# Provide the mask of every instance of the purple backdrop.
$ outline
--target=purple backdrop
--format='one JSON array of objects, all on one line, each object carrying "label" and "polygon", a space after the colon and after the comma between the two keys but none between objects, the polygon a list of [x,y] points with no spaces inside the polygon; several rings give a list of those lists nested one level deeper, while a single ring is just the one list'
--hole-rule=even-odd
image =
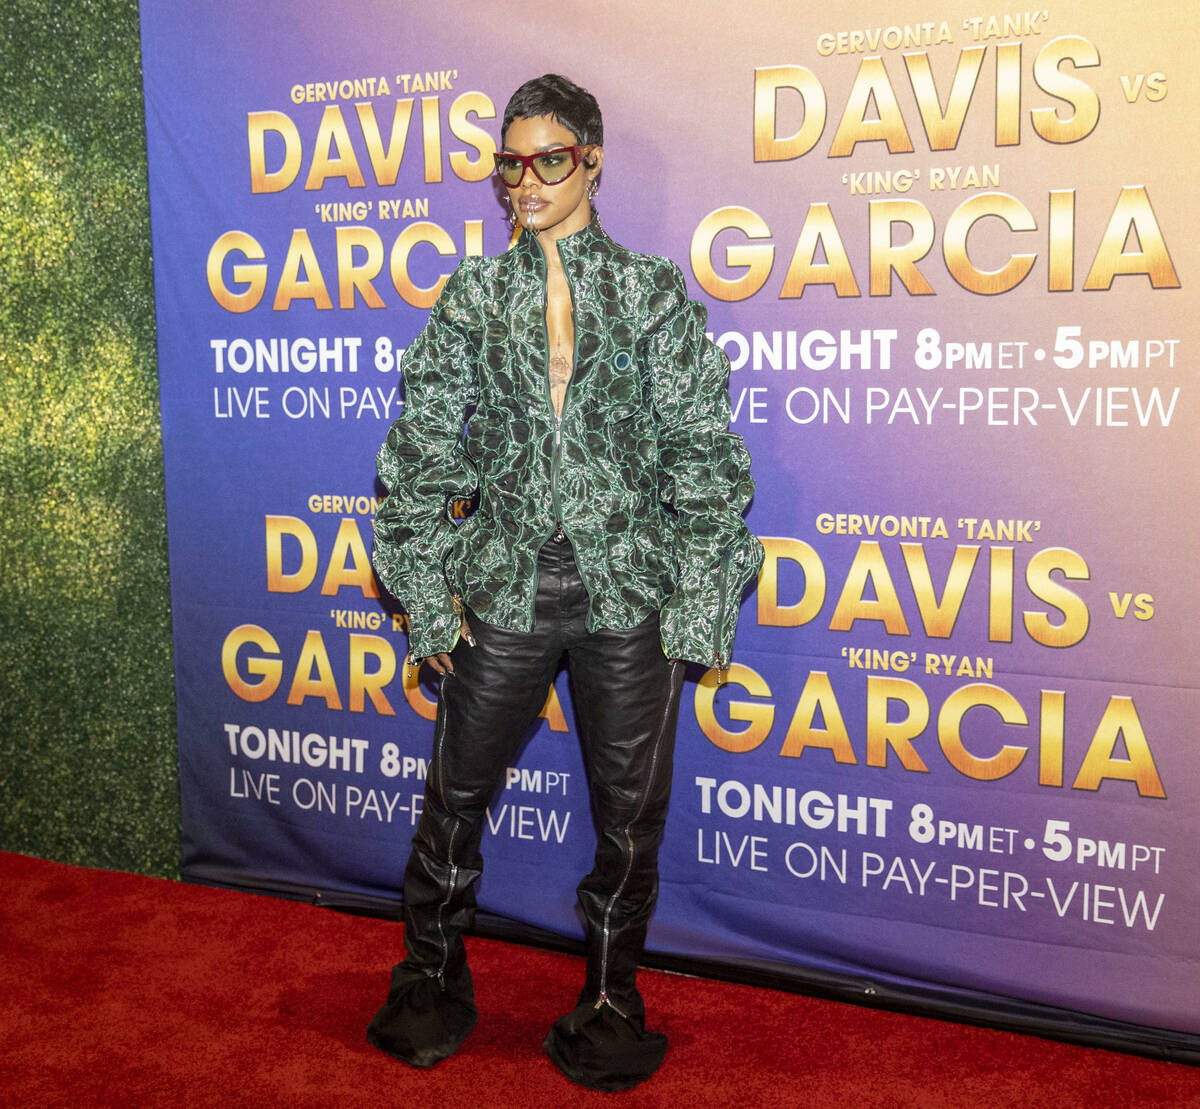
[{"label": "purple backdrop", "polygon": [[[1195,411],[1194,191],[1178,171],[1196,104],[1173,80],[1196,37],[1165,16],[1096,13],[1082,3],[992,20],[943,2],[929,22],[898,26],[883,3],[852,3],[835,24],[772,4],[728,27],[721,4],[559,6],[556,20],[481,4],[406,10],[393,4],[159,3],[141,5],[176,651],[186,876],[250,887],[396,897],[431,740],[429,675],[406,674],[400,614],[377,597],[367,564],[376,448],[401,407],[395,364],[458,255],[503,250],[508,232],[488,169],[505,97],[525,77],[558,68],[592,88],[606,110],[606,169],[597,207],[616,240],[677,259],[733,364],[730,395],[759,483],[749,522],[768,545],[768,565],[744,604],[734,669],[724,688],[697,672],[686,690],[653,950],[1010,997],[1171,1030],[1197,1033],[1197,772],[1190,736],[1199,701],[1188,637],[1197,625]],[[490,813],[480,905],[532,925],[578,936],[572,889],[590,860],[592,834],[565,681]]]}]

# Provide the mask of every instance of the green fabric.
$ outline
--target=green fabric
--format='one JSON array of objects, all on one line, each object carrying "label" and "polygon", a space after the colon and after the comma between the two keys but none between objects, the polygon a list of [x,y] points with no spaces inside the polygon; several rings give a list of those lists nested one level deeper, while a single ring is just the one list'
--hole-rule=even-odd
[{"label": "green fabric", "polygon": [[[740,516],[754,492],[742,438],[729,432],[728,360],[705,336],[706,310],[687,298],[681,271],[667,259],[634,253],[611,241],[595,221],[558,243],[574,306],[575,360],[560,423],[555,417],[548,389],[544,254],[536,238],[524,234],[509,252],[494,258],[467,258],[451,275],[426,326],[403,357],[406,410],[392,426],[376,462],[388,495],[375,517],[374,563],[382,581],[409,611],[411,653],[419,658],[452,648],[459,629],[454,594],[489,623],[519,631],[532,628],[538,550],[562,521],[590,596],[589,627],[630,628],[660,610],[665,654],[713,666],[730,658],[741,591],[762,564],[762,549]],[[479,508],[463,525],[452,524],[447,504],[479,489]],[[475,406],[464,437],[462,419]]]}]

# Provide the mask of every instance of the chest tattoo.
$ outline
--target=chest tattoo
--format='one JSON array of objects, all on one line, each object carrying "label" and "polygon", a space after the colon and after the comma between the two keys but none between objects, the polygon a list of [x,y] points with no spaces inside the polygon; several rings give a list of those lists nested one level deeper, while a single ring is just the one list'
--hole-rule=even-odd
[{"label": "chest tattoo", "polygon": [[553,349],[549,362],[548,373],[551,399],[556,417],[561,416],[566,390],[573,371],[572,352],[561,344]]}]

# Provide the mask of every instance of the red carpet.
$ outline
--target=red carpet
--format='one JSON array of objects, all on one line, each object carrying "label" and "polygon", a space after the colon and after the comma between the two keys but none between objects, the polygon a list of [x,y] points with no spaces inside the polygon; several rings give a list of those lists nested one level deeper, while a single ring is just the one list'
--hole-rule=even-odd
[{"label": "red carpet", "polygon": [[583,973],[579,958],[494,941],[470,939],[480,1022],[459,1054],[430,1071],[416,1071],[373,1050],[364,1040],[365,1025],[386,993],[388,970],[399,947],[400,927],[292,902],[0,854],[4,899],[0,914],[0,1106],[259,1109],[518,1106],[811,1107],[815,1109],[1123,1106],[1200,1106],[1200,1069],[750,987],[648,972],[639,979],[654,1025],[671,1036],[671,1048],[660,1074],[630,1094],[596,1094],[570,1085],[543,1055],[540,1045],[551,1020],[572,1005]]}]

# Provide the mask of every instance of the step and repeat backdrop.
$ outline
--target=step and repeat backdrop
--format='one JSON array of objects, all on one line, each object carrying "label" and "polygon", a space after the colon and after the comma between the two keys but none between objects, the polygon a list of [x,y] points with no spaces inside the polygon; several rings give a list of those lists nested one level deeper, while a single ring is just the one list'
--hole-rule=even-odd
[{"label": "step and repeat backdrop", "polygon": [[[1078,2],[1028,10],[931,3],[898,23],[895,5],[859,0],[827,13],[760,1],[730,19],[724,2],[513,5],[209,0],[190,5],[144,0],[142,21],[178,695],[186,877],[259,889],[395,900],[431,750],[435,676],[407,665],[404,614],[380,592],[369,565],[375,451],[404,405],[399,361],[459,257],[505,250],[510,234],[491,171],[505,99],[527,77],[561,71],[595,92],[606,114],[606,162],[596,208],[617,241],[677,260],[731,364],[732,425],[750,445],[758,489],[748,520],[767,548],[766,566],[743,602],[737,651],[724,685],[696,668],[686,689],[653,950],[756,967],[1032,1002],[1178,1033],[1200,1033],[1200,777],[1194,737],[1200,710],[1192,637],[1200,626],[1196,254],[1194,18],[1180,6],[1112,12]],[[489,809],[480,906],[532,926],[578,937],[573,891],[594,845],[566,678],[549,691],[542,722]]]}]

